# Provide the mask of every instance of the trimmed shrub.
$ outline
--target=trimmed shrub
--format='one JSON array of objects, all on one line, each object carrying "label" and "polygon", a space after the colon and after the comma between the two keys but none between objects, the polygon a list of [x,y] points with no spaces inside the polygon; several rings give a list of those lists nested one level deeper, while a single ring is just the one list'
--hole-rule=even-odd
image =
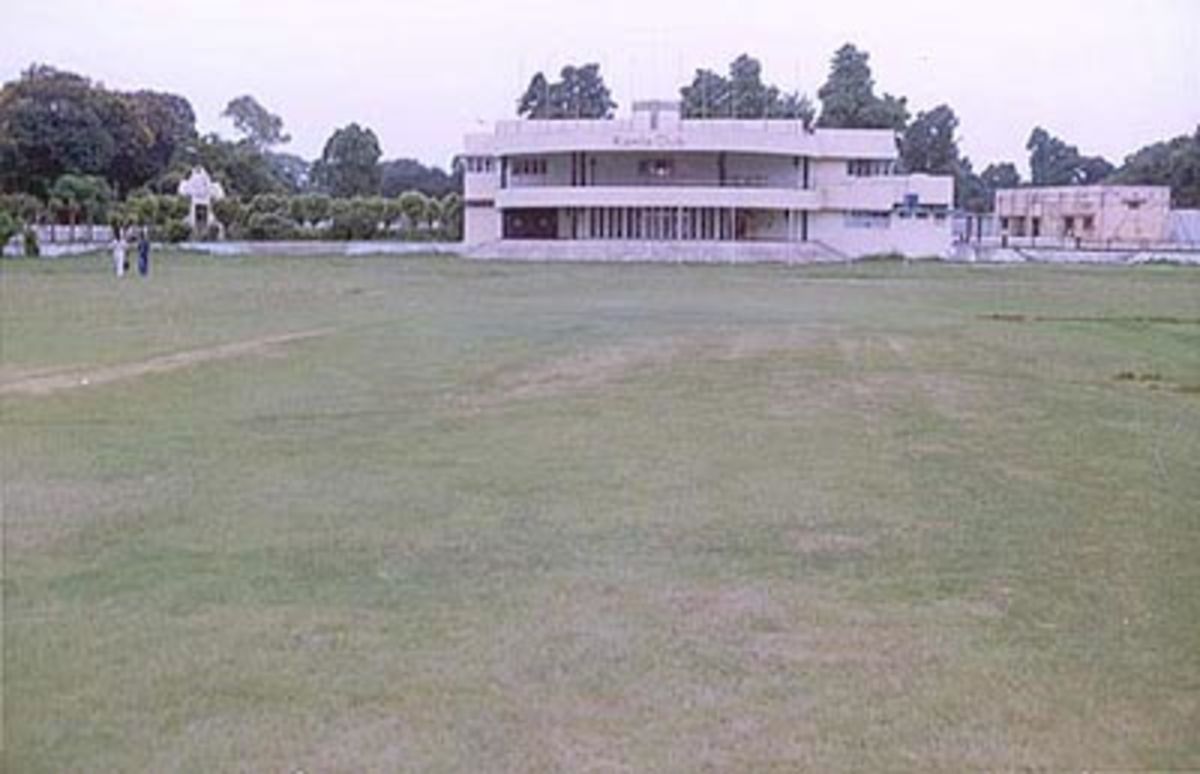
[{"label": "trimmed shrub", "polygon": [[369,200],[358,198],[347,200],[334,200],[331,213],[332,219],[331,224],[326,233],[326,237],[333,240],[364,240],[371,239],[375,236],[383,214],[379,206]]},{"label": "trimmed shrub", "polygon": [[273,212],[251,214],[247,221],[244,233],[245,237],[252,240],[264,240],[271,241],[292,239],[296,236],[297,230],[295,223],[287,216]]},{"label": "trimmed shrub", "polygon": [[24,233],[24,254],[28,257],[38,257],[40,254],[40,247],[36,232],[32,229],[26,229]]},{"label": "trimmed shrub", "polygon": [[7,212],[0,210],[0,255],[2,255],[4,249],[13,236],[20,231],[20,226],[15,219],[10,216]]},{"label": "trimmed shrub", "polygon": [[188,224],[182,220],[169,222],[152,230],[151,238],[160,241],[175,243],[186,241],[191,237],[191,230]]}]

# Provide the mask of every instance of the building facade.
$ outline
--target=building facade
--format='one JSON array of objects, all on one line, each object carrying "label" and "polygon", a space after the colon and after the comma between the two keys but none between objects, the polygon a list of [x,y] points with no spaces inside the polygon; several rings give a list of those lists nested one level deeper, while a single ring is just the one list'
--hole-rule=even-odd
[{"label": "building facade", "polygon": [[1113,246],[1156,246],[1170,241],[1170,188],[1165,186],[1138,186],[1097,185],[1093,186],[1029,187],[996,191],[995,214],[1001,239],[1013,245],[1076,246],[1104,247]]},{"label": "building facade", "polygon": [[675,102],[639,102],[630,118],[618,120],[527,120],[500,122],[492,132],[466,136],[464,240],[469,254],[477,257],[686,260],[834,260],[891,252],[912,256],[943,256],[950,249],[953,182],[949,177],[896,174],[897,150],[893,131],[810,129],[793,120],[684,120]]}]

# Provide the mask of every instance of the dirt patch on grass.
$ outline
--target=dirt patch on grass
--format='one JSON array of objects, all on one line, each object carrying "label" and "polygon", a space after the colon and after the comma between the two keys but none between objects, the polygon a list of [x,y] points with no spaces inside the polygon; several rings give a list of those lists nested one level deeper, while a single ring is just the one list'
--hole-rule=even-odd
[{"label": "dirt patch on grass", "polygon": [[993,313],[985,315],[980,315],[980,319],[989,321],[1022,323],[1029,322],[1095,323],[1130,324],[1195,325],[1200,325],[1200,318],[1169,316],[1072,316],[1030,315],[1019,313]]},{"label": "dirt patch on grass", "polygon": [[873,541],[867,537],[846,534],[813,530],[798,530],[788,536],[787,541],[798,552],[805,555],[819,555],[823,554],[840,555],[864,552],[871,547]]},{"label": "dirt patch on grass", "polygon": [[743,360],[811,345],[815,337],[791,332],[765,332],[757,333],[699,335],[637,340],[583,351],[552,359],[523,368],[505,370],[485,376],[480,394],[466,401],[477,408],[511,401],[552,397],[596,390],[617,382],[641,371],[687,361],[710,361],[725,362]]},{"label": "dirt patch on grass", "polygon": [[274,347],[327,335],[330,331],[325,328],[246,340],[204,348],[189,350],[158,356],[141,361],[91,369],[73,368],[51,369],[0,383],[0,395],[47,395],[70,389],[101,385],[148,375],[170,372],[201,363],[250,355],[272,355]]}]

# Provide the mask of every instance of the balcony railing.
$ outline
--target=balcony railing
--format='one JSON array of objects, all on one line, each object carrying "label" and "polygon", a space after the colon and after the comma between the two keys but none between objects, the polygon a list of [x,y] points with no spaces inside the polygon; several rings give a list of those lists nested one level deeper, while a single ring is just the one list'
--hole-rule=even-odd
[{"label": "balcony railing", "polygon": [[695,178],[632,176],[605,177],[600,180],[588,182],[586,186],[571,186],[567,181],[550,178],[526,178],[520,177],[510,178],[508,188],[516,189],[529,188],[565,188],[647,187],[660,188],[737,188],[799,190],[807,190],[796,184],[787,185],[774,182],[767,176],[729,176],[723,181],[716,178]]}]

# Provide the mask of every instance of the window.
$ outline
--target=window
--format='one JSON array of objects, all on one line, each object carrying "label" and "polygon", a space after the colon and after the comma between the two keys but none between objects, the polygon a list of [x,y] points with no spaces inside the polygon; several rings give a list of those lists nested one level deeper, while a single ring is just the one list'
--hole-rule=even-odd
[{"label": "window", "polygon": [[543,175],[547,174],[547,160],[543,158],[515,158],[512,163],[512,171],[514,175],[528,176]]},{"label": "window", "polygon": [[1084,215],[1082,221],[1082,227],[1084,231],[1092,231],[1094,228],[1094,216],[1088,215]]},{"label": "window", "polygon": [[640,176],[659,178],[670,177],[673,173],[673,161],[669,159],[647,159],[639,162],[638,172]]},{"label": "window", "polygon": [[494,161],[492,157],[471,156],[466,158],[466,171],[472,173],[489,173],[493,171],[494,165]]},{"label": "window", "polygon": [[890,228],[890,213],[885,211],[881,212],[876,211],[852,210],[845,213],[844,223],[847,228]]},{"label": "window", "polygon": [[847,175],[854,177],[867,177],[891,175],[894,164],[889,160],[868,159],[852,159],[847,162]]}]

